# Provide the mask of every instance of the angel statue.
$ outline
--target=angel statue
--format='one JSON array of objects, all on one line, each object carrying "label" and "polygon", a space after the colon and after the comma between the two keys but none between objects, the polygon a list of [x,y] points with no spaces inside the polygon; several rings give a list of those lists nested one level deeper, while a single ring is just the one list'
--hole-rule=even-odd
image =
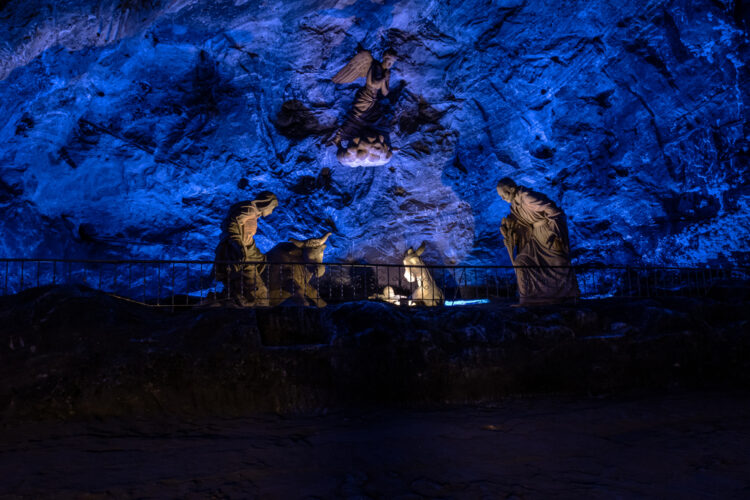
[{"label": "angel statue", "polygon": [[[357,91],[352,107],[344,123],[335,133],[330,141],[338,147],[337,157],[342,164],[354,167],[359,166],[378,166],[386,164],[392,156],[388,131],[379,125],[381,114],[378,104],[378,96],[388,96],[391,69],[397,58],[396,52],[392,49],[388,49],[383,52],[383,62],[376,61],[368,50],[361,50],[331,79],[336,84],[350,83],[360,78],[366,78],[365,85]],[[349,141],[346,146],[341,145],[343,141]]]}]

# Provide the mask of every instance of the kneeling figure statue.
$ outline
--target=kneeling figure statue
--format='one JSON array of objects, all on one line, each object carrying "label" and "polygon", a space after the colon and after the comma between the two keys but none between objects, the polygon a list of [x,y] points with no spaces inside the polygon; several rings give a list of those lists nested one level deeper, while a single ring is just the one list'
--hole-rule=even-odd
[{"label": "kneeling figure statue", "polygon": [[269,191],[262,191],[256,199],[233,204],[222,224],[221,240],[215,251],[215,262],[213,272],[216,279],[224,284],[224,295],[243,306],[268,306],[268,291],[261,275],[265,267],[265,257],[256,246],[254,239],[257,229],[258,218],[269,216],[278,204],[277,197]]}]

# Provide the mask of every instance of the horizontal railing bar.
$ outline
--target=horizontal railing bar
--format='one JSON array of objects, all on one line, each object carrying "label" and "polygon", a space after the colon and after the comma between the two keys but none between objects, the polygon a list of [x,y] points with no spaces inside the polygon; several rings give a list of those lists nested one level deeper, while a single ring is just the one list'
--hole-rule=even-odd
[{"label": "horizontal railing bar", "polygon": [[[384,300],[401,306],[418,304],[431,305],[454,304],[479,299],[484,301],[513,299],[521,294],[521,278],[528,270],[563,269],[575,274],[579,298],[627,297],[631,299],[664,296],[688,296],[705,295],[720,281],[750,283],[750,266],[694,267],[631,265],[611,265],[596,263],[557,266],[471,265],[388,264],[355,262],[281,262],[262,260],[150,259],[0,258],[1,296],[42,285],[82,284],[153,307],[191,307],[206,301],[249,300],[261,307],[270,300],[283,300],[286,287],[292,287],[290,293],[302,293],[303,302],[339,303],[357,300]],[[315,267],[325,267],[325,275],[318,276]]]},{"label": "horizontal railing bar", "polygon": [[0,258],[0,263],[61,263],[84,264],[157,264],[236,265],[311,265],[342,266],[354,268],[374,268],[378,267],[401,268],[407,267],[414,268],[437,269],[547,269],[567,269],[634,270],[648,271],[663,270],[686,271],[733,271],[750,272],[750,266],[712,267],[647,266],[643,265],[617,265],[595,264],[581,264],[561,266],[488,265],[448,265],[436,264],[414,265],[374,263],[320,262],[322,263],[300,262],[246,261],[228,261],[177,259],[173,260],[161,259],[61,259],[52,258],[48,259],[18,258]]}]

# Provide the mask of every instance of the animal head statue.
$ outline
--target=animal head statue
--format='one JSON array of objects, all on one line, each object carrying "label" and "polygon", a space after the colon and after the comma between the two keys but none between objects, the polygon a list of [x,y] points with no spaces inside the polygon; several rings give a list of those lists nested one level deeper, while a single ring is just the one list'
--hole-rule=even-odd
[{"label": "animal head statue", "polygon": [[[422,276],[424,263],[421,257],[425,249],[425,242],[421,242],[423,243],[415,250],[411,248],[408,249],[403,259],[403,264],[405,267],[404,275],[408,282],[412,282],[417,281],[418,278]],[[416,267],[409,267],[414,266]]]},{"label": "animal head statue", "polygon": [[[328,232],[320,238],[313,238],[305,240],[298,240],[294,238],[289,238],[289,241],[302,251],[302,260],[307,263],[322,264],[324,251],[326,247],[325,243],[326,241],[332,233]],[[325,265],[317,265],[315,275],[320,278],[325,272]]]}]

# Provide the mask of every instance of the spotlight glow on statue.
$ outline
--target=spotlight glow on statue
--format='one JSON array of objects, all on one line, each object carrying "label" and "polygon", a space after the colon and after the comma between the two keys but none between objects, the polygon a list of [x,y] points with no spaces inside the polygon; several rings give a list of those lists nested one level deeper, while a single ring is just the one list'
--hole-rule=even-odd
[{"label": "spotlight glow on statue", "polygon": [[326,303],[320,296],[317,289],[309,283],[313,277],[319,278],[324,275],[326,269],[323,260],[326,241],[332,233],[328,232],[319,238],[313,238],[302,241],[292,238],[288,241],[277,244],[267,254],[270,264],[269,274],[270,306],[282,304],[306,306],[326,307]]},{"label": "spotlight glow on statue", "polygon": [[432,306],[442,305],[444,301],[444,295],[441,289],[437,285],[428,268],[426,268],[421,256],[425,249],[424,241],[416,251],[409,247],[403,259],[403,264],[405,267],[404,277],[411,283],[416,283],[417,286],[409,298],[409,306],[417,305]]},{"label": "spotlight glow on statue", "polygon": [[501,231],[512,262],[515,267],[521,305],[539,303],[547,303],[576,298],[580,295],[574,270],[570,265],[568,232],[565,214],[551,201],[544,195],[518,185],[510,178],[502,178],[497,185],[497,193],[506,201],[510,203],[511,214],[502,220]]},{"label": "spotlight glow on statue", "polygon": [[356,54],[331,80],[336,84],[350,83],[360,78],[365,78],[365,85],[357,91],[352,107],[344,123],[335,133],[330,142],[338,147],[337,158],[342,164],[353,167],[366,166],[381,166],[387,164],[393,155],[390,144],[388,129],[381,124],[382,114],[379,96],[388,96],[391,70],[397,58],[395,50],[389,49],[383,52],[383,62],[375,60],[369,51],[363,50]]},{"label": "spotlight glow on statue", "polygon": [[386,286],[381,293],[368,297],[372,300],[379,300],[396,305],[421,306],[437,306],[445,304],[444,293],[437,285],[431,273],[424,263],[421,257],[425,248],[424,241],[417,250],[409,248],[403,258],[402,263],[404,267],[404,277],[407,282],[417,285],[410,296],[398,295],[392,286]]},{"label": "spotlight glow on statue", "polygon": [[277,197],[269,191],[262,191],[256,199],[234,203],[222,224],[221,240],[215,251],[215,258],[217,262],[214,267],[215,278],[224,283],[224,296],[233,300],[239,305],[248,306],[268,306],[268,291],[261,275],[265,268],[265,257],[256,246],[254,239],[257,229],[258,218],[269,216],[278,204]]}]

